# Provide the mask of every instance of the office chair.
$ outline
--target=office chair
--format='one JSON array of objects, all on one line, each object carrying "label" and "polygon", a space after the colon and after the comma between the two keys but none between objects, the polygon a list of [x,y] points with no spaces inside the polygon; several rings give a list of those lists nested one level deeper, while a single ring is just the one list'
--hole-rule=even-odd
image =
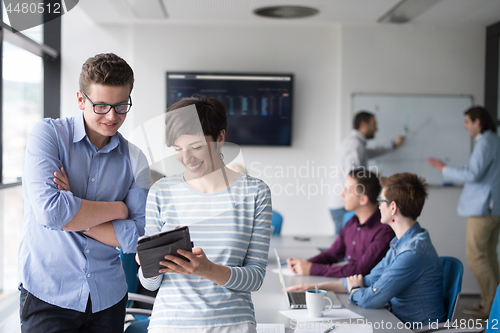
[{"label": "office chair", "polygon": [[280,234],[283,220],[283,216],[279,213],[277,211],[273,210],[272,223],[273,230],[272,234],[274,235],[278,235]]},{"label": "office chair", "polygon": [[132,319],[127,321],[131,316],[126,316],[126,326],[125,333],[146,333],[149,322],[149,317],[151,314],[151,309],[140,308],[136,306],[138,302],[140,302],[153,305],[154,301],[154,297],[138,294],[139,284],[138,275],[137,277],[138,266],[135,260],[135,253],[125,254],[120,250],[120,256],[125,274],[126,280],[128,287],[128,301],[126,311],[126,315],[132,315]]},{"label": "office chair", "polygon": [[443,291],[444,305],[447,315],[446,319],[448,320],[447,328],[444,323],[439,323],[437,329],[428,327],[430,326],[425,326],[420,329],[415,329],[414,332],[422,333],[425,332],[436,332],[441,331],[467,333],[477,333],[482,332],[482,329],[466,328],[467,329],[453,328],[448,327],[453,324],[456,309],[462,285],[463,267],[461,261],[453,257],[442,256],[440,259],[443,270]]},{"label": "office chair", "polygon": [[485,331],[485,333],[495,333],[499,331],[500,327],[500,284],[497,288],[496,294],[490,312],[489,320],[488,321],[488,325]]},{"label": "office chair", "polygon": [[462,286],[463,268],[461,261],[456,258],[452,257],[440,257],[441,262],[443,269],[443,289],[444,295],[445,308],[447,312],[447,318],[450,322],[453,320],[461,289]]}]

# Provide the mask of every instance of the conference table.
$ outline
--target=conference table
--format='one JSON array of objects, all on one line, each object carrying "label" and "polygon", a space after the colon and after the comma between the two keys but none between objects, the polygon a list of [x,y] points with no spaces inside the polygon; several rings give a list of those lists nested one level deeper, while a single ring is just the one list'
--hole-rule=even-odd
[{"label": "conference table", "polygon": [[[278,312],[284,310],[289,310],[284,293],[283,293],[278,274],[272,271],[277,267],[277,260],[274,249],[277,250],[281,261],[283,262],[290,257],[295,257],[305,259],[309,258],[319,253],[319,248],[328,248],[334,242],[335,236],[319,236],[301,237],[272,235],[271,240],[267,272],[262,286],[259,291],[252,293],[252,298],[254,303],[256,319],[257,323],[273,323],[284,324],[285,328],[285,332],[290,333],[294,332],[294,324],[297,328],[297,323],[292,323],[291,319]],[[365,309],[349,302],[347,294],[337,293],[337,296],[342,303],[343,308],[348,309],[362,316],[362,321],[367,324],[371,325],[373,332],[413,332],[405,327],[401,321],[385,308],[381,309]],[[338,280],[337,278],[333,278],[314,276],[285,276],[284,277],[287,286],[290,286],[302,283],[317,283]],[[351,323],[358,321],[357,319],[351,319]],[[339,321],[349,323],[349,320]]]}]

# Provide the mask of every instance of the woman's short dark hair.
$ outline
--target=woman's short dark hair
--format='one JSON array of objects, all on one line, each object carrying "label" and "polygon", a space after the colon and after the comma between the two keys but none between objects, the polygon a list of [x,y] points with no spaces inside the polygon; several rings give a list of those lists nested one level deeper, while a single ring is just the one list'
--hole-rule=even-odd
[{"label": "woman's short dark hair", "polygon": [[398,206],[402,215],[405,217],[415,220],[420,215],[427,197],[427,184],[424,178],[419,177],[415,174],[409,173],[398,173],[388,177],[382,177],[380,181],[384,191],[385,196],[389,202],[395,201]]},{"label": "woman's short dark hair", "polygon": [[481,132],[482,133],[487,130],[490,130],[495,133],[497,132],[497,128],[495,123],[489,112],[483,107],[479,106],[473,106],[464,112],[464,114],[468,116],[473,122],[477,119],[479,119],[480,120]]},{"label": "woman's short dark hair", "polygon": [[374,114],[371,113],[366,111],[359,111],[354,118],[353,124],[353,128],[357,130],[359,130],[361,123],[369,123],[371,119],[375,117]]},{"label": "woman's short dark hair", "polygon": [[362,167],[352,170],[349,174],[350,177],[357,181],[358,184],[362,186],[363,190],[363,194],[367,195],[368,199],[369,199],[370,203],[375,204],[379,203],[377,202],[381,189],[381,187],[378,176],[376,173],[371,172],[365,168]]},{"label": "woman's short dark hair", "polygon": [[[221,132],[227,130],[228,125],[225,105],[219,100],[209,96],[195,95],[191,97],[183,98],[168,108],[166,118],[166,127],[167,147],[172,146],[176,139],[182,135],[200,135],[211,136],[215,142]],[[189,112],[184,112],[181,109],[189,106],[194,105],[196,109],[196,114]],[[202,132],[200,134],[200,127]]]}]

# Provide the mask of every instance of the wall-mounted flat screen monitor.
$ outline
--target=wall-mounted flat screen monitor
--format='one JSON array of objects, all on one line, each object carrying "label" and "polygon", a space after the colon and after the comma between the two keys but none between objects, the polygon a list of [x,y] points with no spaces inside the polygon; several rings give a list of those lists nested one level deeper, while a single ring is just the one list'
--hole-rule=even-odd
[{"label": "wall-mounted flat screen monitor", "polygon": [[195,72],[167,72],[167,108],[184,97],[189,97],[196,94],[201,95],[209,95],[222,101],[226,105],[229,126],[226,135],[226,141],[241,145],[257,145],[290,146],[291,142],[293,89],[293,74],[287,74],[221,73]]}]

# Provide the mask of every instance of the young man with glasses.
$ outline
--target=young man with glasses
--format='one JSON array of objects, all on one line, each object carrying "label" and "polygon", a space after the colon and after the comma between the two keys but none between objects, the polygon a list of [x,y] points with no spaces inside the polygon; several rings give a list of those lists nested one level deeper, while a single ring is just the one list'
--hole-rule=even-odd
[{"label": "young man with glasses", "polygon": [[124,60],[113,54],[99,54],[84,63],[80,77],[80,89],[77,93],[78,106],[83,112],[74,117],[59,119],[42,119],[31,131],[26,149],[23,188],[25,207],[23,234],[19,252],[20,319],[22,332],[122,332],[127,298],[127,286],[117,247],[126,253],[134,253],[138,236],[144,235],[146,197],[151,182],[148,164],[143,153],[118,133],[131,106],[130,94],[134,83],[133,71]]}]

